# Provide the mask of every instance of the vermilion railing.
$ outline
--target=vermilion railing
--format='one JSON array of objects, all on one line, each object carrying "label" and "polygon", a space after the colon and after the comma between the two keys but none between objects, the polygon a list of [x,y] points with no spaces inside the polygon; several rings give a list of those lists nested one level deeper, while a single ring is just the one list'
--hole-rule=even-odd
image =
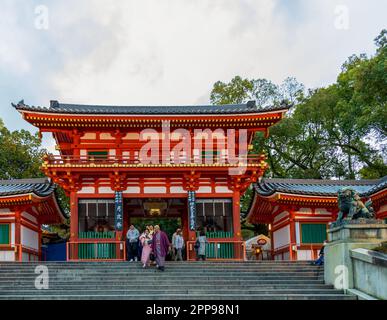
[{"label": "vermilion railing", "polygon": [[[116,155],[92,156],[76,156],[54,155],[48,155],[44,157],[44,164],[47,165],[63,166],[82,165],[88,165],[92,163],[99,165],[135,165],[148,164],[150,159],[142,160],[138,155],[134,156],[120,156]],[[250,165],[254,164],[259,165],[264,165],[265,155],[248,155],[243,157],[230,158],[226,156],[215,156],[211,157],[205,156],[201,157],[197,156],[188,157],[184,156],[166,158],[167,160],[163,159],[161,156],[152,163],[155,163],[167,165],[175,165],[182,164],[186,165],[211,164],[233,166],[246,165],[246,164]]]},{"label": "vermilion railing", "polygon": [[125,242],[121,241],[106,239],[80,239],[82,240],[67,242],[66,247],[66,251],[67,261],[122,261],[126,260],[126,253]]},{"label": "vermilion railing", "polygon": [[[224,240],[216,240],[208,239],[208,243],[206,245],[206,260],[225,261],[229,260],[246,261],[246,247],[244,241]],[[187,241],[187,261],[193,261],[197,259],[197,255],[195,248],[194,249],[195,241]]]}]

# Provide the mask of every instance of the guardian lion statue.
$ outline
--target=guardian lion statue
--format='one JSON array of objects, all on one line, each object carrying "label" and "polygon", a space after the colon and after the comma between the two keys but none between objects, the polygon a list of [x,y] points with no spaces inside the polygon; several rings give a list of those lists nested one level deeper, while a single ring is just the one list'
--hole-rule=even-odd
[{"label": "guardian lion statue", "polygon": [[354,189],[347,187],[338,190],[338,202],[339,212],[336,224],[340,224],[344,221],[355,220],[362,218],[367,219],[374,219],[375,217],[374,211],[372,207],[372,202],[369,198],[364,204],[359,195]]}]

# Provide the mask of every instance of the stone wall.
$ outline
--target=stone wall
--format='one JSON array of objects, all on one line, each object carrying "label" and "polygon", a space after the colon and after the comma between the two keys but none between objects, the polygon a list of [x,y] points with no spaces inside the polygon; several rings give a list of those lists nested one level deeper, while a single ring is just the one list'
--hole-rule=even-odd
[{"label": "stone wall", "polygon": [[380,245],[382,242],[387,240],[387,225],[383,223],[372,223],[364,224],[353,222],[352,224],[348,224],[337,227],[331,228],[328,231],[328,243],[325,247],[324,276],[326,284],[334,285],[336,289],[350,289],[354,288],[353,267],[352,260],[350,254],[351,251],[359,248],[366,249],[372,249]]},{"label": "stone wall", "polygon": [[387,300],[387,255],[385,254],[361,248],[358,248],[350,251],[353,273],[353,287],[358,290],[379,299]]}]

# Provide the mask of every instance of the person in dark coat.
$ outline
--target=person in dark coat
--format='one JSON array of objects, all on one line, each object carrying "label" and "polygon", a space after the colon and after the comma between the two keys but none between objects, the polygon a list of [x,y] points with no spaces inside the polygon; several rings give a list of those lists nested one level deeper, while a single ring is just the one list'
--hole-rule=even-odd
[{"label": "person in dark coat", "polygon": [[153,253],[154,253],[157,265],[157,268],[162,271],[166,270],[165,269],[165,258],[169,252],[170,244],[168,237],[165,232],[161,231],[159,226],[157,224],[154,228],[154,234],[152,244]]},{"label": "person in dark coat", "polygon": [[322,248],[321,248],[319,253],[319,257],[316,261],[312,262],[313,265],[317,265],[320,266],[324,264],[324,249],[327,242],[328,241],[324,241]]}]

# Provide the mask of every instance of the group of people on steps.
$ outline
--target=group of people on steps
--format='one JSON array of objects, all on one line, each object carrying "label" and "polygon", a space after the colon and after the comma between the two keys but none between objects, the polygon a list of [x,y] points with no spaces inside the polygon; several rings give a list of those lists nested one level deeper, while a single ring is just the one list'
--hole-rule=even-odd
[{"label": "group of people on steps", "polygon": [[[183,251],[185,247],[185,242],[183,236],[182,231],[179,227],[172,237],[172,241],[170,242],[166,233],[160,229],[159,225],[151,226],[146,226],[144,232],[140,234],[139,230],[134,225],[130,225],[126,235],[127,259],[131,262],[140,260],[144,269],[152,265],[156,265],[156,268],[161,271],[165,271],[165,261],[168,253],[174,261],[183,261]],[[206,245],[208,242],[204,232],[202,230],[197,238],[194,247],[197,260],[205,260],[206,256]]]}]

